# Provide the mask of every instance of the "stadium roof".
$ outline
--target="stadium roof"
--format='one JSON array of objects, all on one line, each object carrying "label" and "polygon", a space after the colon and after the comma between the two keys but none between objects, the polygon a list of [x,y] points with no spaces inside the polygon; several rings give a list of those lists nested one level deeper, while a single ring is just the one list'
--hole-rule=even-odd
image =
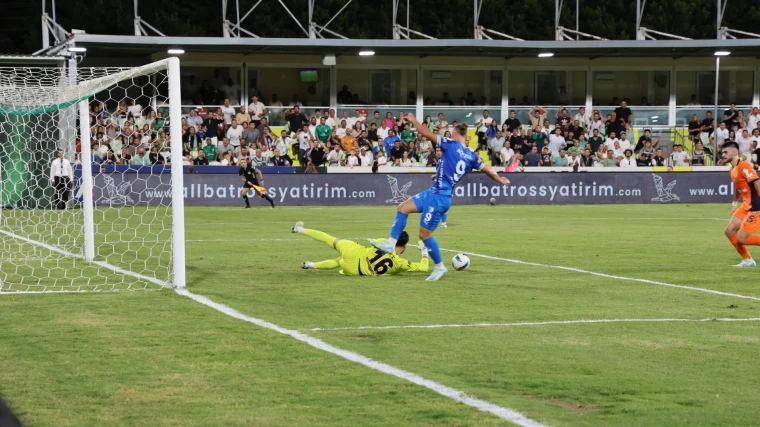
[{"label": "stadium roof", "polygon": [[179,47],[190,53],[294,54],[319,54],[354,55],[364,49],[374,50],[377,55],[396,56],[400,55],[419,56],[478,56],[501,57],[535,57],[539,52],[551,51],[558,57],[659,57],[712,56],[716,50],[729,50],[734,57],[760,57],[760,39],[698,40],[632,40],[530,41],[455,39],[384,40],[376,39],[319,39],[297,38],[177,37],[74,34],[70,41],[79,46],[88,48],[88,53],[95,55],[111,56],[117,51],[120,55],[141,56],[165,51],[172,47]]},{"label": "stadium roof", "polygon": [[12,65],[37,65],[49,63],[60,63],[66,61],[68,58],[60,56],[44,56],[22,55],[16,55],[4,54],[0,56],[0,64],[5,65],[5,64]]}]

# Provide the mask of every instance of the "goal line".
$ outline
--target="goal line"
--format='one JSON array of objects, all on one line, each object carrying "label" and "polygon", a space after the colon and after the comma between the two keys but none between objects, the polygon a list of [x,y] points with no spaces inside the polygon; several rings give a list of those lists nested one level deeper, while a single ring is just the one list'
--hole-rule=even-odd
[{"label": "goal line", "polygon": [[[130,271],[103,261],[93,260],[88,260],[82,255],[71,252],[46,243],[40,242],[0,229],[0,234],[55,252],[68,257],[78,259],[110,270],[119,274],[131,276],[136,278],[159,286],[162,288],[174,288],[173,284],[151,277]],[[94,290],[79,290],[75,289],[65,290],[20,291],[7,292],[3,292],[3,283],[0,281],[0,295],[25,294],[56,293],[78,293],[91,292]]]}]

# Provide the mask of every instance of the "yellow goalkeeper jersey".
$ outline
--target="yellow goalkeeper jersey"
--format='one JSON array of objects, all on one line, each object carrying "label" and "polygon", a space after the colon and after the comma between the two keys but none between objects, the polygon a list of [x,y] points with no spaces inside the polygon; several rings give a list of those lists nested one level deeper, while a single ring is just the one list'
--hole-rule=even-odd
[{"label": "yellow goalkeeper jersey", "polygon": [[[391,275],[403,272],[427,272],[429,265],[428,258],[422,258],[420,262],[412,262],[403,258],[394,252],[390,253],[384,253],[375,248],[365,247],[354,242],[350,242],[354,244],[346,248],[341,254],[343,258],[343,269],[342,273],[348,275],[361,275],[368,276]],[[338,243],[339,246],[343,241]]]}]

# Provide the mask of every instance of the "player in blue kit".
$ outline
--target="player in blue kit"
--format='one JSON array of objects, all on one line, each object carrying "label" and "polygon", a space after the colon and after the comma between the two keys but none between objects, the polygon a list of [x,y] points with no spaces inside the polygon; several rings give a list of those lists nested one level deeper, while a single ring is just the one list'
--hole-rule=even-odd
[{"label": "player in blue kit", "polygon": [[431,132],[426,126],[420,124],[412,113],[405,118],[416,127],[417,132],[436,144],[440,147],[442,154],[437,165],[432,187],[406,200],[398,206],[395,220],[391,228],[390,237],[384,241],[371,243],[378,249],[387,253],[392,252],[399,237],[406,226],[408,215],[412,213],[421,213],[419,237],[428,249],[435,265],[432,273],[426,280],[437,281],[448,272],[443,263],[439,246],[432,234],[452,204],[452,191],[456,184],[470,171],[477,170],[485,173],[493,180],[503,185],[509,185],[509,180],[499,176],[493,169],[485,165],[480,157],[466,146],[467,123],[460,123],[456,125],[451,139]]}]

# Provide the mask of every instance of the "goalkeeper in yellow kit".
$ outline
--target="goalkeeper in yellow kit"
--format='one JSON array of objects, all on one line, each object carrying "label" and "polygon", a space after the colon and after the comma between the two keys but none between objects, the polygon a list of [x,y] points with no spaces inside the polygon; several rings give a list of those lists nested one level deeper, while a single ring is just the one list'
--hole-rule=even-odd
[{"label": "goalkeeper in yellow kit", "polygon": [[377,276],[389,274],[397,274],[401,272],[428,272],[428,250],[422,245],[417,246],[422,252],[422,258],[420,262],[411,262],[399,256],[406,250],[409,237],[404,231],[396,243],[394,251],[389,253],[382,252],[373,247],[366,247],[349,240],[337,238],[317,230],[305,229],[303,222],[299,222],[292,228],[292,232],[306,235],[316,240],[324,243],[335,249],[341,256],[337,258],[314,263],[306,262],[302,264],[302,269],[332,269],[341,268],[340,273],[349,276]]}]

